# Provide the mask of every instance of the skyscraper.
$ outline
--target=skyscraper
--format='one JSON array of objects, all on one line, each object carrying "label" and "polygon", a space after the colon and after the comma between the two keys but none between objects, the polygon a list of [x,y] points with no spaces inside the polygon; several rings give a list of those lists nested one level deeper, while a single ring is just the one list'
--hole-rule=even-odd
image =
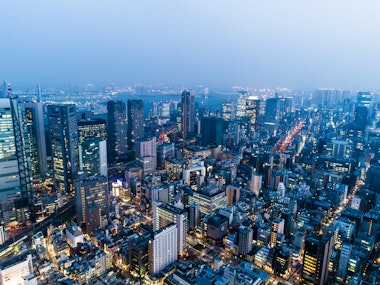
[{"label": "skyscraper", "polygon": [[119,158],[127,152],[127,125],[126,104],[121,101],[108,101],[107,104],[108,119],[107,130],[107,138],[108,158],[109,162],[113,164],[117,162],[118,158]]},{"label": "skyscraper", "polygon": [[228,124],[226,121],[221,118],[213,117],[204,117],[201,121],[202,146],[203,144],[204,146],[211,145],[222,145],[223,141],[223,136],[226,131]]},{"label": "skyscraper", "polygon": [[373,96],[371,92],[363,91],[359,91],[357,95],[357,103],[361,105],[366,107],[370,107],[372,102],[372,98]]},{"label": "skyscraper", "polygon": [[137,100],[128,100],[128,107],[127,111],[128,119],[128,131],[127,135],[128,139],[128,148],[133,149],[137,140],[144,137],[144,107],[143,100],[139,99],[135,99]]},{"label": "skyscraper", "polygon": [[85,139],[90,138],[98,137],[102,139],[102,140],[106,140],[107,136],[106,121],[102,119],[92,119],[90,120],[83,120],[78,122],[78,130],[79,144],[82,144]]},{"label": "skyscraper", "polygon": [[74,190],[73,185],[73,181],[79,169],[78,133],[78,130],[76,118],[76,107],[73,103],[68,105],[48,105],[48,115],[50,127],[50,132],[52,151],[54,188],[60,191],[71,192]]},{"label": "skyscraper", "polygon": [[233,102],[223,102],[222,105],[222,119],[224,119],[226,121],[231,121],[229,120],[234,119],[234,106]]},{"label": "skyscraper", "polygon": [[340,91],[335,89],[327,89],[323,88],[325,89],[318,89],[313,92],[313,97],[320,107],[331,107],[335,105],[338,101],[340,93]]},{"label": "skyscraper", "polygon": [[236,113],[236,117],[238,118],[242,118],[244,115],[245,117],[246,100],[248,91],[239,91],[238,94],[237,102]]},{"label": "skyscraper", "polygon": [[355,108],[355,116],[354,121],[358,130],[364,131],[365,130],[368,123],[369,116],[369,112],[368,108],[359,104],[357,104]]},{"label": "skyscraper", "polygon": [[18,108],[18,101],[17,96],[11,95],[10,89],[7,83],[3,82],[3,91],[0,97],[0,197],[2,204],[2,211],[7,210],[3,207],[21,198],[24,200],[24,204],[32,205],[33,197],[33,188],[31,182],[29,152],[29,148],[26,144],[25,138],[22,126],[21,117]]},{"label": "skyscraper", "polygon": [[260,100],[256,97],[250,96],[252,97],[250,97],[246,99],[245,112],[245,117],[246,115],[249,119],[249,123],[250,127],[249,131],[252,131],[250,132],[257,130],[258,126],[259,117],[260,105]]},{"label": "skyscraper", "polygon": [[76,211],[78,223],[84,223],[87,225],[93,217],[90,217],[86,214],[91,213],[96,213],[96,207],[99,214],[100,212],[100,222],[104,216],[108,214],[108,179],[104,176],[95,176],[93,177],[85,178],[75,181],[75,187]]},{"label": "skyscraper", "polygon": [[194,94],[192,91],[186,90],[182,92],[181,98],[182,108],[181,106],[182,112],[182,128],[181,126],[182,133],[182,137],[183,139],[187,139],[194,135],[195,113],[195,109]]},{"label": "skyscraper", "polygon": [[277,131],[281,117],[281,113],[284,103],[284,102],[283,98],[270,98],[266,100],[265,114],[264,119],[264,127],[271,133]]},{"label": "skyscraper", "polygon": [[368,124],[368,120],[371,114],[372,108],[373,108],[372,103],[372,93],[368,92],[361,92],[363,91],[359,92],[358,91],[357,102],[355,106],[355,119],[354,121],[358,129],[364,131],[366,128]]},{"label": "skyscraper", "polygon": [[136,143],[136,158],[140,160],[143,164],[143,169],[145,174],[148,174],[153,172],[156,171],[157,165],[157,150],[156,137],[152,137],[154,138],[146,139],[139,139]]},{"label": "skyscraper", "polygon": [[262,188],[262,175],[252,173],[251,180],[251,188],[253,192],[257,196],[259,196],[260,191]]},{"label": "skyscraper", "polygon": [[303,264],[302,273],[302,277],[304,281],[304,284],[311,285],[322,285],[327,283],[328,277],[328,266],[330,259],[332,251],[332,236],[327,234],[322,236],[311,236],[306,239],[305,244]]},{"label": "skyscraper", "polygon": [[86,172],[90,176],[94,176],[101,175],[106,176],[108,175],[107,170],[107,153],[106,140],[102,140],[99,136],[94,138],[89,138],[83,141],[79,146],[79,152],[80,170]]},{"label": "skyscraper", "polygon": [[31,166],[32,175],[34,178],[44,176],[47,170],[47,156],[45,135],[43,117],[43,105],[40,99],[41,97],[39,92],[38,101],[36,102],[23,102],[21,105],[20,103],[23,116],[23,121],[25,129],[25,140],[29,143]]}]

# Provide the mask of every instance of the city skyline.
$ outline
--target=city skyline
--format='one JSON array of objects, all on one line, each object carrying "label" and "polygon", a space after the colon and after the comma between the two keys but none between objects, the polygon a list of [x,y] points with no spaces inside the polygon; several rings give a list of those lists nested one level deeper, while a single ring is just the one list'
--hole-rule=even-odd
[{"label": "city skyline", "polygon": [[259,0],[161,1],[72,1],[21,0],[0,4],[0,212],[0,285],[99,284],[126,285],[228,285],[281,284],[308,285],[357,285],[380,284],[380,68],[380,40],[373,33],[380,24],[380,2],[370,0],[363,4],[352,0],[289,1]]},{"label": "city skyline", "polygon": [[181,3],[169,0],[162,2],[147,1],[136,3],[117,1],[111,5],[98,1],[68,1],[51,3],[42,0],[31,3],[27,1],[2,3],[0,14],[3,32],[0,41],[2,47],[0,72],[4,80],[12,82],[13,86],[33,86],[37,81],[49,86],[63,86],[93,82],[100,84],[178,84],[188,86],[204,85],[216,88],[224,88],[237,85],[264,87],[317,88],[316,87],[378,90],[378,79],[380,75],[376,63],[380,60],[378,51],[380,44],[372,32],[380,23],[376,14],[380,4],[370,0],[365,4],[352,1],[319,1],[315,3],[298,1],[282,3],[278,1],[243,1],[238,4],[221,1]]},{"label": "city skyline", "polygon": [[[52,95],[38,88],[38,102],[27,102],[28,94],[12,92],[11,85],[4,81],[1,87],[0,130],[2,141],[0,145],[1,163],[0,188],[3,198],[0,209],[0,284],[56,284],[59,279],[75,284],[107,284],[112,280],[117,284],[190,284],[194,285],[219,284],[344,284],[356,285],[373,284],[380,280],[377,263],[380,259],[380,181],[377,174],[380,168],[380,104],[374,93],[366,91],[355,92],[318,88],[311,93],[289,90],[236,90],[229,102],[217,100],[214,93],[199,89],[197,95],[186,89],[173,101],[175,89],[170,89],[158,96],[142,95],[145,101],[150,101],[148,115],[144,115],[144,101],[131,98],[150,90],[136,87],[128,99],[118,88],[107,89],[106,93],[90,89],[77,89],[75,104],[51,101]],[[36,151],[39,141],[45,147],[46,153]],[[11,178],[14,188],[7,187]]]}]

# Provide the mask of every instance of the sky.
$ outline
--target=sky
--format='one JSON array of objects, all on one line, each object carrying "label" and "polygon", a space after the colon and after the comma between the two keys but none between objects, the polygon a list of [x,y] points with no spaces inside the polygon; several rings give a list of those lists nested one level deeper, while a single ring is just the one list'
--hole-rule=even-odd
[{"label": "sky", "polygon": [[380,1],[376,0],[276,0],[145,0],[0,0],[0,81],[9,81],[14,86],[34,86],[37,81],[43,86],[64,86],[84,83],[129,85],[170,84],[189,86],[203,85],[213,88],[225,88],[235,86],[309,88],[331,88],[380,90]]}]

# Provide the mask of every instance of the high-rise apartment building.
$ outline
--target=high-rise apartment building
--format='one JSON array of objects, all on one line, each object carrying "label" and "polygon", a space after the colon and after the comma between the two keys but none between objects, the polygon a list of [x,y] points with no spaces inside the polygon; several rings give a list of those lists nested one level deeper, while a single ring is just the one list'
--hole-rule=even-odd
[{"label": "high-rise apartment building", "polygon": [[194,94],[192,91],[186,90],[182,92],[181,98],[182,108],[181,106],[182,114],[182,128],[181,126],[182,133],[182,137],[183,139],[187,139],[194,135],[195,115],[195,107]]},{"label": "high-rise apartment building", "polygon": [[126,104],[121,101],[107,101],[107,114],[108,118],[107,129],[107,136],[108,159],[111,164],[116,163],[118,159],[124,155],[127,151],[127,123]]},{"label": "high-rise apartment building", "polygon": [[127,106],[128,124],[128,131],[127,135],[128,139],[128,146],[131,150],[132,149],[134,148],[137,140],[143,138],[144,136],[144,107],[143,100],[139,99],[134,99],[136,100],[128,100]]},{"label": "high-rise apartment building", "polygon": [[78,136],[78,129],[76,117],[76,107],[73,103],[68,105],[48,105],[48,115],[50,130],[51,143],[53,166],[53,176],[54,186],[56,190],[68,192],[74,191],[73,185],[73,181],[79,169],[79,159]]},{"label": "high-rise apartment building", "polygon": [[148,247],[149,251],[149,274],[157,274],[163,269],[170,264],[177,260],[177,228],[175,224],[171,224],[153,233],[152,239],[149,243]]},{"label": "high-rise apartment building", "polygon": [[303,284],[312,285],[320,285],[327,284],[328,276],[328,266],[330,259],[332,251],[332,244],[333,244],[331,235],[326,234],[322,236],[311,236],[306,239],[305,244],[302,273],[301,276],[304,282]]}]

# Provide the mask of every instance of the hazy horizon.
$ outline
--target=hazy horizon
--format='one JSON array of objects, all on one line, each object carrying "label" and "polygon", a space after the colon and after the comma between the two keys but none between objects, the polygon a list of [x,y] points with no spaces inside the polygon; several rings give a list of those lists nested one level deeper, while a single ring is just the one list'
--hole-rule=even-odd
[{"label": "hazy horizon", "polygon": [[177,1],[171,0],[151,1],[72,1],[21,0],[17,1],[3,1],[0,5],[1,32],[0,37],[0,81],[10,81],[15,88],[22,86],[34,86],[37,81],[43,86],[65,86],[73,84],[93,83],[103,85],[114,83],[118,85],[156,85],[161,84],[191,86],[203,85],[212,88],[230,88],[235,85],[258,87],[286,87],[299,89],[328,88],[380,90],[379,86],[380,38],[375,35],[380,25],[380,1],[300,1],[265,1],[245,0],[237,2],[229,1]]}]

